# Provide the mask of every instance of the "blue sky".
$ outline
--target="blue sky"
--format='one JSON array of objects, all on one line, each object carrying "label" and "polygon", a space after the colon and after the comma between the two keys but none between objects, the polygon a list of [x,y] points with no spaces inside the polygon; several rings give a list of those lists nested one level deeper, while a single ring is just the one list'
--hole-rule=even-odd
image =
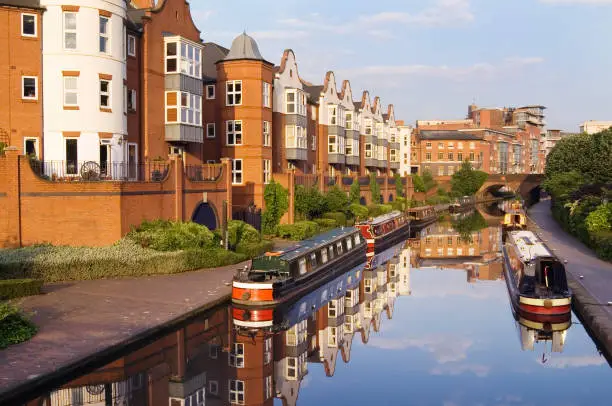
[{"label": "blue sky", "polygon": [[612,35],[612,0],[417,0],[339,1],[317,0],[298,1],[246,0],[220,1],[191,0],[193,15],[205,41],[212,41],[228,47],[235,36],[245,30],[256,39],[265,58],[277,65],[284,49],[291,48],[296,54],[301,76],[312,83],[322,83],[326,71],[334,70],[339,81],[349,78],[355,95],[368,88],[372,96],[379,95],[384,104],[394,103],[397,117],[411,123],[418,119],[463,118],[472,99],[480,106],[496,107],[541,104],[547,106],[547,126],[576,132],[580,122],[590,119],[612,120],[609,94],[612,84],[612,57],[608,46]]}]

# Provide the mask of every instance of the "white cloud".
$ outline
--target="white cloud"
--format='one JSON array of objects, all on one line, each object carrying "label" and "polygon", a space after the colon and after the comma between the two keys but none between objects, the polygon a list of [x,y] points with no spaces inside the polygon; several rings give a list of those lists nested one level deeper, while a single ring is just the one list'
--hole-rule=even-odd
[{"label": "white cloud", "polygon": [[551,4],[575,4],[596,5],[612,5],[612,0],[538,0],[542,3]]},{"label": "white cloud", "polygon": [[217,12],[213,10],[205,10],[195,9],[191,8],[191,14],[193,18],[197,25],[198,25],[199,22],[205,21],[207,20]]},{"label": "white cloud", "polygon": [[290,30],[264,30],[258,31],[249,32],[249,35],[253,37],[256,40],[276,40],[295,39],[299,39],[308,37],[308,32],[301,30],[294,31]]},{"label": "white cloud", "polygon": [[467,350],[473,345],[473,341],[466,338],[440,334],[440,335],[417,338],[391,339],[380,337],[373,337],[368,344],[376,348],[394,350],[401,350],[409,348],[417,348],[431,353],[439,364],[462,361],[467,358]]},{"label": "white cloud", "polygon": [[376,24],[393,22],[429,26],[457,23],[464,23],[473,21],[475,18],[470,9],[470,5],[468,0],[438,0],[434,5],[414,14],[402,12],[383,12],[369,16],[360,17],[360,21]]},{"label": "white cloud", "polygon": [[[601,356],[567,356],[563,357],[554,357],[543,365],[552,368],[561,369],[574,367],[578,367],[597,366],[606,364],[605,358]],[[541,361],[540,359],[536,360],[540,363]]]},{"label": "white cloud", "polygon": [[490,371],[490,367],[485,365],[475,364],[449,364],[447,365],[439,366],[432,368],[429,372],[433,375],[460,375],[466,373],[472,373],[478,377],[487,377]]}]

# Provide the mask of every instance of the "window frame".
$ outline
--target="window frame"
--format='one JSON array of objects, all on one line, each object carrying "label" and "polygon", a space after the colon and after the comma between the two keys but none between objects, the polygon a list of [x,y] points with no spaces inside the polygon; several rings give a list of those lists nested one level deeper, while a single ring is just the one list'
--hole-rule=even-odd
[{"label": "window frame", "polygon": [[128,113],[129,112],[136,112],[137,110],[137,91],[134,89],[128,89],[127,106]]},{"label": "window frame", "polygon": [[[69,51],[73,51],[78,50],[78,12],[72,11],[62,11],[62,27],[63,45],[63,49]],[[74,34],[75,39],[75,43],[74,48],[70,48],[66,46],[66,34]],[[70,29],[66,28],[66,17],[69,15],[74,15],[75,27]]]},{"label": "window frame", "polygon": [[[228,399],[230,404],[235,404],[244,405],[245,401],[245,382],[241,380],[233,379],[228,381],[228,390],[229,394]],[[242,400],[238,399],[240,394],[242,394]]]},{"label": "window frame", "polygon": [[[65,167],[67,177],[68,176],[78,176],[79,167],[79,159],[78,161],[79,153],[78,154],[79,146],[79,138],[77,137],[63,137],[63,149],[64,161],[66,165],[66,169]],[[74,173],[68,171],[68,163],[69,161],[66,153],[67,151],[67,142],[73,140],[76,142],[76,160],[75,158],[76,165]]]},{"label": "window frame", "polygon": [[[212,139],[216,138],[216,123],[207,123],[206,126],[206,138],[208,139]],[[212,127],[212,136],[210,135],[210,131],[209,131]]]},{"label": "window frame", "polygon": [[338,152],[338,136],[334,134],[330,134],[329,136],[328,134],[328,153],[331,154],[337,154]]},{"label": "window frame", "polygon": [[[243,160],[241,159],[233,159],[232,162],[232,185],[242,185],[244,182],[243,171],[244,169],[243,164]],[[240,169],[237,169],[237,163],[240,162]],[[238,176],[238,174],[240,178],[240,182],[237,182]]]},{"label": "window frame", "polygon": [[339,125],[339,107],[336,105],[332,105],[328,106],[328,125],[332,126],[336,126]]},{"label": "window frame", "polygon": [[[111,109],[112,103],[112,78],[111,80],[107,79],[99,79],[99,108],[102,109]],[[103,82],[107,82],[107,91],[105,92],[102,91],[102,86]],[[102,99],[105,95],[107,98],[107,104],[103,106]]]},{"label": "window frame", "polygon": [[[127,36],[127,55],[131,57],[136,57],[136,46],[137,48],[136,41],[136,36],[129,34]],[[133,47],[130,47],[132,43]]]},{"label": "window frame", "polygon": [[271,160],[267,159],[263,159],[263,183],[265,184],[269,184],[271,179]]},{"label": "window frame", "polygon": [[[228,354],[228,364],[230,367],[241,368],[245,368],[245,360],[244,343],[233,343],[233,349]],[[239,353],[238,349],[241,349],[241,353]]]},{"label": "window frame", "polygon": [[[21,13],[21,36],[24,37],[33,38],[37,38],[38,36],[38,29],[37,25],[38,21],[38,16],[37,14],[29,13]],[[34,34],[30,34],[24,33],[24,17],[34,17]]]},{"label": "window frame", "polygon": [[272,88],[271,84],[267,82],[263,82],[262,89],[262,99],[263,97],[262,103],[264,108],[270,108],[272,107],[271,98],[271,88]]},{"label": "window frame", "polygon": [[[238,146],[243,145],[243,120],[227,120],[225,125],[226,139],[226,146]],[[239,124],[240,130],[236,132],[236,126],[237,122]],[[241,142],[237,143],[237,136],[238,134]],[[233,140],[230,144],[230,134],[232,135]],[[231,131],[230,128],[230,123],[231,125]]]},{"label": "window frame", "polygon": [[[210,85],[206,85],[206,99],[209,100],[214,100],[216,97],[216,87],[213,83],[213,85],[208,84]],[[212,89],[212,95],[209,94],[209,90]]]},{"label": "window frame", "polygon": [[270,147],[271,145],[271,122],[267,121],[263,121],[263,127],[262,131],[263,139],[263,146],[266,147]]},{"label": "window frame", "polygon": [[[238,106],[242,105],[242,95],[243,89],[242,80],[234,80],[225,82],[226,96],[226,106]],[[239,96],[240,102],[236,104],[236,96]],[[240,84],[240,89],[238,92],[236,89],[236,85]],[[230,96],[234,97],[232,103],[230,103]],[[230,92],[229,87],[232,84],[232,89]]]},{"label": "window frame", "polygon": [[[21,76],[21,99],[24,100],[38,100],[38,91],[39,93],[38,84],[38,77],[36,76],[27,76],[23,75],[25,76]],[[34,90],[35,94],[32,98],[32,96],[25,96],[25,80],[28,79],[33,79],[34,81]]]},{"label": "window frame", "polygon": [[[111,25],[111,18],[103,15],[99,15],[98,22],[98,52],[103,54],[110,55],[111,53],[111,41],[110,32],[112,28]],[[106,21],[105,28],[104,34],[101,30],[101,24],[104,19]],[[105,40],[104,45],[105,43],[105,51],[101,50],[103,41],[102,43],[103,38]]]},{"label": "window frame", "polygon": [[39,156],[39,139],[36,137],[24,137],[23,140],[23,155],[27,155],[26,145],[28,141],[34,141],[34,147],[35,151],[34,155],[35,155],[37,159]]},{"label": "window frame", "polygon": [[[66,107],[77,107],[79,106],[78,102],[78,98],[79,92],[78,94],[79,86],[79,76],[63,76],[63,106]],[[75,89],[69,89],[69,93],[74,93],[76,96],[76,103],[72,104],[68,103],[66,103],[66,92],[67,94],[66,81],[68,79],[74,79],[74,80],[76,84]]]}]

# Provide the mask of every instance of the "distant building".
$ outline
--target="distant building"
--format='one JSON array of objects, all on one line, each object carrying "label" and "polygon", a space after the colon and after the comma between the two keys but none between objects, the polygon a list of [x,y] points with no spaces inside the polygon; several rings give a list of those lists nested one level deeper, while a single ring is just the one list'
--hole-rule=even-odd
[{"label": "distant building", "polygon": [[612,127],[612,121],[604,121],[588,120],[580,125],[580,133],[594,134],[603,131]]},{"label": "distant building", "polygon": [[399,154],[400,163],[399,172],[401,176],[405,176],[414,173],[418,172],[418,165],[413,168],[411,160],[412,150],[412,136],[413,130],[412,126],[404,124],[404,121],[397,121],[397,127],[399,131],[399,141],[400,145]]},{"label": "distant building", "polygon": [[548,130],[543,136],[543,141],[544,139],[543,145],[545,156],[549,154],[556,144],[558,142],[565,137],[570,136],[577,135],[577,133],[564,132],[560,130]]}]

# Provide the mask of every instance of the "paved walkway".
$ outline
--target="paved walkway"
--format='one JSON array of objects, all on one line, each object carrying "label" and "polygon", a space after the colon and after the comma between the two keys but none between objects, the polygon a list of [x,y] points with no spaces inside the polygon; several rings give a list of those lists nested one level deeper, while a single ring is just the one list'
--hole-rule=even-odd
[{"label": "paved walkway", "polygon": [[231,292],[230,284],[234,271],[247,263],[211,270],[198,271],[177,275],[161,276],[132,279],[86,281],[60,285],[52,285],[45,289],[47,294],[26,298],[21,302],[24,310],[33,314],[32,319],[39,328],[39,332],[32,340],[0,351],[0,395],[16,386],[60,369],[64,370],[73,367],[97,352],[135,340],[153,329],[207,307],[211,307],[228,299]]}]

